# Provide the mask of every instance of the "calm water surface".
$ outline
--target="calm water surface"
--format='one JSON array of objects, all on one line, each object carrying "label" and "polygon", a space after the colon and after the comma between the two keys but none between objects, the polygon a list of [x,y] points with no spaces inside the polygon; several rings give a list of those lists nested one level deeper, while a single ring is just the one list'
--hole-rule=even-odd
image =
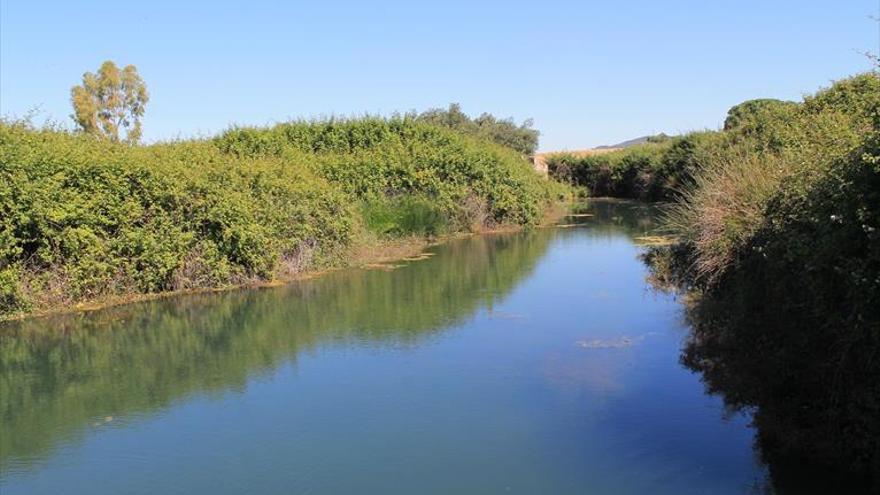
[{"label": "calm water surface", "polygon": [[3,494],[350,493],[414,494],[755,493],[766,477],[752,450],[753,434],[746,417],[726,412],[718,398],[706,395],[698,377],[678,364],[686,328],[676,299],[650,290],[635,238],[651,232],[653,212],[645,206],[612,202],[591,204],[592,217],[568,217],[566,227],[470,238],[430,249],[432,256],[380,269],[346,271],[280,288],[194,296],[127,306],[83,316],[29,321],[0,329],[0,412],[0,490]]}]

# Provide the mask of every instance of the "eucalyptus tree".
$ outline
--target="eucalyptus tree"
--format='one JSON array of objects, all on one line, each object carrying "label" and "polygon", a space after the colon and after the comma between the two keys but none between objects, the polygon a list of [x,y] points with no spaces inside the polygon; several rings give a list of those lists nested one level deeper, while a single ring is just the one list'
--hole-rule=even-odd
[{"label": "eucalyptus tree", "polygon": [[[121,69],[112,61],[105,61],[96,73],[86,72],[83,76],[81,85],[74,86],[71,90],[71,101],[74,111],[71,116],[83,132],[117,141],[124,141],[132,144],[138,142],[142,133],[141,121],[149,95],[145,84],[134,65],[128,65]],[[120,134],[124,129],[125,133],[124,139]]]}]

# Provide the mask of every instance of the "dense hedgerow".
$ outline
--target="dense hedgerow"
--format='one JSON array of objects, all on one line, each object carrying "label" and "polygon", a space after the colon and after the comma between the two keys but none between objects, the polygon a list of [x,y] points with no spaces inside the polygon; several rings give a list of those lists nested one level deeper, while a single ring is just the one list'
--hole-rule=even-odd
[{"label": "dense hedgerow", "polygon": [[724,131],[734,131],[738,134],[749,136],[759,136],[764,134],[764,125],[770,122],[781,120],[796,113],[798,106],[796,102],[772,99],[756,99],[744,102],[729,109],[723,127]]},{"label": "dense hedgerow", "polygon": [[722,134],[724,144],[704,156],[692,187],[671,207],[666,226],[680,241],[676,246],[649,254],[658,276],[681,284],[700,295],[689,312],[694,329],[684,362],[702,372],[710,388],[723,393],[730,405],[754,408],[760,443],[767,458],[824,465],[846,472],[872,473],[880,486],[880,323],[880,76],[872,72],[842,80],[797,104],[777,103],[735,107]]},{"label": "dense hedgerow", "polygon": [[561,192],[555,183],[540,180],[519,154],[507,148],[448,129],[424,123],[408,117],[386,119],[372,118],[318,122],[297,122],[282,124],[269,128],[233,128],[214,140],[224,152],[245,157],[273,156],[282,158],[304,152],[313,153],[312,170],[361,200],[367,201],[404,195],[417,195],[429,199],[443,214],[459,224],[470,225],[472,217],[486,214],[489,222],[531,224],[539,220],[544,205]]},{"label": "dense hedgerow", "polygon": [[4,312],[68,304],[110,294],[144,293],[195,287],[209,287],[275,276],[279,270],[292,269],[314,257],[325,259],[348,242],[355,215],[345,195],[299,163],[266,158],[246,160],[225,155],[210,143],[192,142],[142,147],[133,147],[50,130],[33,130],[22,124],[1,124],[0,133],[0,208],[4,220],[0,226],[0,277]]},{"label": "dense hedgerow", "polygon": [[405,120],[368,119],[284,124],[268,129],[234,129],[212,140],[178,142],[145,146],[131,146],[14,122],[0,124],[0,315],[65,306],[104,297],[219,286],[284,277],[303,270],[344,261],[346,247],[364,226],[380,235],[432,234],[495,223],[535,224],[555,187],[539,177],[515,151],[449,130]]},{"label": "dense hedgerow", "polygon": [[547,162],[551,176],[561,181],[583,187],[593,196],[607,196],[659,201],[670,200],[688,187],[701,159],[701,155],[707,153],[710,148],[709,144],[719,139],[715,132],[696,132],[685,135],[652,140],[644,144],[629,147],[622,150],[603,153],[577,155],[562,153],[549,156]]}]

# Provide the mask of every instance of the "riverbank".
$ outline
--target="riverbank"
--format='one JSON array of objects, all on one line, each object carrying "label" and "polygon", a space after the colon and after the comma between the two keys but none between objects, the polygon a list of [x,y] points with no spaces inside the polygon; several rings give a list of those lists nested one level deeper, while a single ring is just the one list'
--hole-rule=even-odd
[{"label": "riverbank", "polygon": [[[109,308],[142,302],[166,299],[187,295],[217,293],[241,290],[250,290],[277,287],[300,281],[313,279],[343,270],[360,269],[370,270],[374,269],[387,270],[394,269],[395,262],[408,261],[417,261],[423,259],[427,248],[440,245],[454,240],[481,235],[492,235],[519,232],[528,227],[510,224],[492,227],[487,227],[475,232],[461,232],[433,237],[410,236],[401,238],[375,239],[357,244],[349,248],[350,255],[345,263],[339,266],[304,271],[279,278],[218,287],[210,287],[142,294],[117,295],[79,303],[71,306],[54,308],[23,314],[0,317],[0,325],[6,322],[10,322],[103,310]],[[557,203],[548,208],[541,222],[534,227],[550,227],[561,218],[567,215],[568,207],[563,203]]]},{"label": "riverbank", "polygon": [[565,188],[536,174],[520,153],[485,139],[402,117],[288,123],[269,128],[235,128],[211,139],[133,146],[51,129],[38,129],[21,122],[0,122],[0,207],[4,221],[0,231],[0,319],[117,304],[173,293],[272,284],[359,262],[358,249],[377,252],[401,250],[415,238],[429,239],[504,226],[535,226],[547,209],[565,197]]},{"label": "riverbank", "polygon": [[[682,360],[702,375],[710,391],[723,395],[731,408],[753,410],[762,454],[775,465],[815,466],[815,472],[838,473],[830,491],[854,482],[853,492],[880,485],[880,364],[876,358],[880,345],[880,89],[880,76],[874,72],[843,79],[799,101],[751,100],[730,109],[723,130],[689,134],[602,155],[577,157],[560,155],[549,160],[552,175],[598,194],[665,200],[664,231],[676,240],[670,245],[651,248],[645,257],[658,283],[688,295],[687,315],[692,329]],[[815,488],[809,480],[792,491]]]},{"label": "riverbank", "polygon": [[[705,395],[698,380],[676,360],[683,328],[675,297],[646,291],[645,270],[630,239],[653,225],[652,210],[646,205],[599,201],[591,206],[592,217],[574,217],[584,228],[528,229],[520,233],[470,236],[430,248],[431,257],[391,269],[339,270],[309,281],[266,290],[247,290],[183,297],[58,318],[17,322],[0,333],[0,363],[4,364],[0,449],[4,493],[64,492],[63,486],[94,486],[97,493],[117,493],[137,483],[131,476],[149,475],[152,493],[198,492],[226,486],[258,493],[289,487],[317,493],[498,493],[505,492],[569,494],[596,492],[732,492],[764,476],[751,451],[752,432],[743,416],[722,416],[721,401]],[[388,465],[409,475],[388,477]],[[663,411],[644,422],[645,411]],[[468,476],[446,476],[450,469]]]}]

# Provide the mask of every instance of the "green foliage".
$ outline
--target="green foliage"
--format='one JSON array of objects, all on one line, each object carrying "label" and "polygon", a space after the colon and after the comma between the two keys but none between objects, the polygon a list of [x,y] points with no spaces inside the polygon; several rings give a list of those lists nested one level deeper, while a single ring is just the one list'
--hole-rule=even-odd
[{"label": "green foliage", "polygon": [[879,476],[880,367],[876,358],[880,344],[880,135],[880,77],[873,72],[842,80],[797,104],[777,102],[747,103],[731,110],[732,122],[720,135],[720,145],[703,156],[693,185],[670,209],[666,225],[680,240],[679,245],[649,255],[658,276],[701,294],[690,311],[695,333],[685,355],[687,365],[703,372],[711,389],[722,392],[731,406],[755,408],[760,440],[768,458],[786,457]]},{"label": "green foliage", "polygon": [[4,267],[0,269],[0,314],[16,311],[28,309],[27,301],[24,299],[21,288],[21,277],[19,271],[13,267]]},{"label": "green foliage", "polygon": [[489,214],[488,223],[534,224],[539,220],[545,203],[558,198],[560,190],[555,184],[541,179],[521,156],[508,148],[449,129],[425,123],[409,117],[397,117],[389,119],[370,118],[316,122],[292,122],[268,128],[238,128],[229,130],[213,141],[226,153],[244,157],[268,156],[285,158],[303,153],[314,153],[314,159],[309,163],[313,171],[363,201],[410,194],[429,199],[450,219],[460,217],[462,206],[473,196],[485,203]]},{"label": "green foliage", "polygon": [[445,232],[447,222],[446,218],[434,202],[422,198],[410,196],[403,196],[394,198],[369,200],[363,204],[363,214],[365,225],[369,231],[382,235],[413,235],[434,236]]},{"label": "green foliage", "polygon": [[126,129],[125,141],[132,143],[138,142],[142,133],[141,122],[149,96],[144,82],[140,77],[135,66],[129,65],[121,70],[111,61],[104,61],[97,73],[85,72],[82,84],[71,89],[71,100],[74,110],[72,117],[84,133],[120,141],[120,129]]},{"label": "green foliage", "polygon": [[672,208],[668,223],[671,230],[696,250],[694,277],[708,282],[723,274],[726,269],[735,264],[739,253],[748,252],[755,235],[767,222],[782,221],[798,212],[791,210],[770,217],[767,207],[775,198],[796,192],[806,194],[828,178],[839,173],[845,163],[850,162],[856,150],[861,149],[880,124],[880,78],[873,74],[866,74],[841,81],[798,104],[794,110],[766,113],[764,122],[719,133],[720,145],[705,154],[693,186]]},{"label": "green foliage", "polygon": [[663,135],[654,137],[647,143],[615,151],[586,154],[552,154],[546,159],[551,176],[558,180],[586,188],[591,196],[606,196],[660,201],[671,200],[689,184],[695,171],[699,168],[700,155],[705,152],[705,144],[718,138],[711,132],[695,132],[684,136],[670,137]]},{"label": "green foliage", "polygon": [[500,119],[488,113],[484,113],[473,119],[462,112],[459,104],[453,102],[447,109],[435,108],[413,116],[418,121],[449,128],[472,135],[486,138],[499,144],[508,147],[526,155],[534,154],[538,146],[539,132],[532,128],[533,122],[529,118],[518,126],[511,118]]},{"label": "green foliage", "polygon": [[[435,235],[448,230],[470,229],[475,217],[482,224],[535,224],[547,204],[559,195],[558,186],[539,177],[518,153],[487,141],[409,119],[366,119],[284,124],[269,129],[235,128],[214,139],[139,146],[9,122],[0,125],[0,315],[61,306],[112,296],[239,284],[284,276],[310,268],[341,262],[348,245],[362,224],[385,235]],[[474,205],[485,209],[485,216],[473,215]]]},{"label": "green foliage", "polygon": [[[471,317],[478,309],[500,303],[522,279],[527,277],[546,250],[553,235],[545,230],[536,230],[517,236],[476,236],[435,247],[439,255],[391,272],[380,270],[349,270],[270,291],[232,291],[219,294],[185,296],[83,314],[7,323],[0,340],[0,467],[39,463],[63,444],[80,438],[97,417],[149,415],[193,394],[212,394],[243,386],[255,375],[292,362],[322,346],[347,341],[399,347],[426,339]],[[401,305],[402,300],[419,302]]]},{"label": "green foliage", "polygon": [[267,158],[246,160],[223,154],[208,142],[191,142],[141,147],[131,147],[94,139],[8,123],[0,125],[0,210],[4,216],[1,267],[20,267],[18,289],[6,289],[13,277],[4,275],[4,294],[25,294],[37,308],[88,300],[101,296],[217,286],[271,277],[280,267],[307,253],[325,261],[348,242],[355,215],[344,194],[300,165]]},{"label": "green foliage", "polygon": [[723,126],[725,131],[735,131],[747,135],[762,134],[762,125],[772,120],[783,118],[797,108],[797,103],[793,102],[773,99],[756,99],[744,102],[733,107],[729,110]]}]

